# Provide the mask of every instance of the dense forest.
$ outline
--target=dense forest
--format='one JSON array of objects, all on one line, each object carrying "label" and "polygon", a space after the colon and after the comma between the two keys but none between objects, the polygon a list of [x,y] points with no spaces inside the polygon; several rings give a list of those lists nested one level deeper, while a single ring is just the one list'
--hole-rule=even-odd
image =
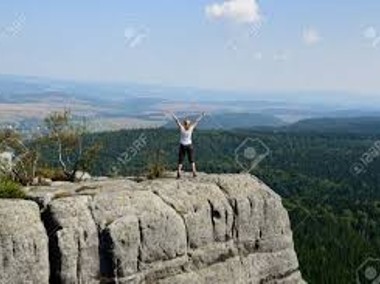
[{"label": "dense forest", "polygon": [[[369,257],[375,258],[380,256],[380,158],[376,160],[376,141],[380,140],[380,135],[367,134],[333,133],[323,134],[318,132],[256,131],[242,129],[233,131],[198,130],[195,134],[196,159],[200,171],[211,173],[234,173],[246,171],[257,162],[257,157],[261,154],[260,162],[250,172],[257,176],[283,197],[284,203],[290,214],[297,252],[304,277],[310,283],[354,283],[357,268]],[[91,172],[95,175],[144,175],[149,167],[156,164],[164,165],[168,170],[174,170],[176,166],[178,135],[177,131],[168,129],[149,129],[99,133],[87,137],[87,143],[98,143],[102,144],[99,156],[92,166]],[[373,156],[358,172],[354,167],[366,153]],[[256,149],[254,155],[245,155],[244,148]]]}]

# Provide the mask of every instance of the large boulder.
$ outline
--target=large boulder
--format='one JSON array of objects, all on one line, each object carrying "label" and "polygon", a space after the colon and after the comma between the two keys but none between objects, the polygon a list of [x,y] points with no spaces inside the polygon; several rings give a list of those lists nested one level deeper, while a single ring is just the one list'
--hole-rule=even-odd
[{"label": "large boulder", "polygon": [[[281,202],[281,198],[259,180],[249,175],[212,175],[200,174],[197,178],[184,178],[178,181],[172,176],[167,178],[150,181],[134,181],[129,179],[88,181],[77,184],[63,184],[46,187],[28,188],[28,196],[39,204],[42,211],[42,219],[46,228],[42,240],[49,238],[50,278],[51,283],[232,283],[304,283],[294,248],[288,215]],[[41,230],[43,224],[39,220],[37,206],[31,202],[17,201],[21,204],[25,203],[34,208],[35,220]],[[39,255],[47,258],[46,243],[45,250],[40,249]],[[37,283],[47,283],[46,274],[44,278]],[[13,271],[18,268],[12,265],[7,271]],[[8,232],[12,228],[8,227],[0,231]],[[49,266],[46,262],[44,268],[45,273]],[[24,228],[25,222],[16,226]],[[10,226],[15,220],[10,218]]]}]

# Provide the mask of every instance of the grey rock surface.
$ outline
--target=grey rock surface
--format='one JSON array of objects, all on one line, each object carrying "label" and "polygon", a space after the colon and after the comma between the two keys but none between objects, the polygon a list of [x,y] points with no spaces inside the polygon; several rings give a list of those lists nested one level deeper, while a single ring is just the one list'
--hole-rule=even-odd
[{"label": "grey rock surface", "polygon": [[48,206],[48,210],[44,213],[44,220],[50,240],[50,263],[52,268],[51,279],[54,283],[89,283],[98,277],[99,265],[99,255],[98,250],[99,244],[98,239],[97,228],[90,210],[91,202],[91,198],[87,196],[77,196],[53,200]]},{"label": "grey rock surface", "polygon": [[[28,218],[17,225],[19,232],[32,230],[41,243],[37,253],[39,261],[34,261],[33,265],[39,267],[40,278],[31,278],[32,283],[48,283],[49,273],[51,283],[244,283],[304,283],[294,248],[288,215],[281,202],[281,198],[259,180],[249,175],[211,175],[201,174],[196,178],[175,179],[172,173],[167,178],[136,182],[131,179],[105,179],[74,184],[64,183],[26,189],[29,197],[39,204],[42,213],[40,218],[36,203],[29,201],[12,201],[21,205],[14,206],[8,201],[0,201],[0,218],[4,218],[6,226],[0,228],[0,236],[13,231],[14,216],[28,214]],[[7,269],[9,276],[18,267],[6,266],[2,261],[0,269]],[[12,252],[2,244],[3,258]],[[23,209],[13,212],[11,208],[28,208],[32,214]],[[49,238],[49,252],[46,246]]]},{"label": "grey rock surface", "polygon": [[25,283],[48,283],[49,277],[48,238],[44,227],[41,221],[39,209],[36,203],[29,201],[0,199],[0,284]]}]

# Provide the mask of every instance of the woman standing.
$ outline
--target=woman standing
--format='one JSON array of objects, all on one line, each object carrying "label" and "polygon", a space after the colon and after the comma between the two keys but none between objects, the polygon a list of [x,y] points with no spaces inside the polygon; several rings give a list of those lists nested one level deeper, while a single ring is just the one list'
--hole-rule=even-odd
[{"label": "woman standing", "polygon": [[192,166],[193,177],[197,177],[196,171],[196,167],[194,159],[194,148],[192,142],[192,135],[194,130],[198,124],[201,119],[206,115],[204,113],[196,119],[194,123],[187,119],[185,119],[182,124],[173,112],[172,116],[179,128],[180,132],[180,143],[178,155],[178,159],[177,178],[180,178],[183,166],[183,162],[186,155],[187,155],[189,161]]}]

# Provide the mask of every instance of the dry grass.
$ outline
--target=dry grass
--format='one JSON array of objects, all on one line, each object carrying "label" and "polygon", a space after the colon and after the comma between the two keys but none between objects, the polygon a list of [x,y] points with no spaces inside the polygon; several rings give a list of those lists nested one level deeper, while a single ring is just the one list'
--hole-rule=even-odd
[{"label": "dry grass", "polygon": [[69,197],[75,196],[75,193],[71,191],[62,191],[55,193],[55,194],[53,199],[57,199]]}]

